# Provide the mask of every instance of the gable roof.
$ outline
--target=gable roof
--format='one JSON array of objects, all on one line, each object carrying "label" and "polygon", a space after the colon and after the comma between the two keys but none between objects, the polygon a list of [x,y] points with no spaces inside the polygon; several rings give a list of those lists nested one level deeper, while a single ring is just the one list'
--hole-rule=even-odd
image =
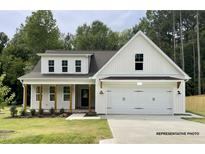
[{"label": "gable roof", "polygon": [[50,53],[58,55],[59,54],[91,54],[90,68],[88,74],[41,74],[41,61],[40,59],[34,68],[31,72],[20,77],[18,78],[21,79],[34,79],[39,78],[37,79],[56,78],[86,78],[91,77],[112,57],[116,52],[117,51],[76,51],[56,50],[48,50],[44,53]]},{"label": "gable roof", "polygon": [[94,78],[104,69],[108,66],[108,64],[112,62],[114,58],[115,59],[118,56],[116,55],[120,55],[118,54],[123,51],[123,49],[127,46],[138,36],[142,36],[145,40],[149,42],[151,46],[155,48],[156,50],[157,51],[177,70],[183,75],[185,76],[185,79],[191,79],[177,64],[162,51],[156,44],[145,35],[142,31],[138,31],[123,47],[111,58],[109,60],[97,73],[93,76]]},{"label": "gable roof", "polygon": [[31,72],[20,77],[18,78],[21,79],[30,79],[39,78],[37,79],[44,78],[42,79],[51,78],[86,78],[91,77],[95,78],[96,75],[100,73],[103,69],[107,67],[108,64],[112,62],[112,60],[116,58],[119,53],[127,46],[138,36],[140,35],[141,36],[151,44],[165,59],[185,77],[184,79],[190,79],[190,77],[178,66],[160,49],[157,45],[146,36],[143,32],[140,31],[132,37],[119,51],[78,51],[58,50],[48,50],[44,53],[42,53],[40,54],[47,55],[90,55],[91,57],[89,73],[87,74],[41,74],[41,63],[39,59],[39,61]]}]

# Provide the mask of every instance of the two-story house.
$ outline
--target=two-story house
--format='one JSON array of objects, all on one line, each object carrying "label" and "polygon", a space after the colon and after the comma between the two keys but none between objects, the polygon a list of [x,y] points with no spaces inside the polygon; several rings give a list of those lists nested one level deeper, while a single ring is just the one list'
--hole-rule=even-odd
[{"label": "two-story house", "polygon": [[100,114],[164,114],[185,113],[185,82],[191,78],[183,71],[158,47],[146,36],[140,31],[131,39],[118,51],[48,51],[38,54],[41,58],[33,70],[33,71],[19,78],[23,85],[24,89],[24,109],[27,105],[27,100],[28,84],[31,88],[30,92],[30,108],[37,109],[43,109],[47,110],[53,107],[57,112],[62,108],[70,112],[81,109],[89,111],[94,111]]}]

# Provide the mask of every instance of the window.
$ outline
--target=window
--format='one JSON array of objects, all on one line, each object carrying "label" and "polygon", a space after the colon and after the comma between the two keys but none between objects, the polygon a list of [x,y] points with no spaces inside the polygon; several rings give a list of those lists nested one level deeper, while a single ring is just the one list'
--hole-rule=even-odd
[{"label": "window", "polygon": [[36,101],[40,101],[41,97],[41,88],[42,87],[38,86],[36,88]]},{"label": "window", "polygon": [[49,90],[50,94],[50,101],[55,101],[55,87],[53,86],[51,86]]},{"label": "window", "polygon": [[76,72],[81,72],[81,60],[76,60],[75,62]]},{"label": "window", "polygon": [[68,70],[68,61],[66,60],[62,60],[62,72],[67,72]]},{"label": "window", "polygon": [[143,54],[136,54],[135,57],[135,70],[143,70]]},{"label": "window", "polygon": [[63,100],[65,101],[69,101],[70,99],[70,87],[66,86],[67,87],[63,87]]},{"label": "window", "polygon": [[48,63],[49,68],[49,72],[54,72],[54,60],[49,60]]}]

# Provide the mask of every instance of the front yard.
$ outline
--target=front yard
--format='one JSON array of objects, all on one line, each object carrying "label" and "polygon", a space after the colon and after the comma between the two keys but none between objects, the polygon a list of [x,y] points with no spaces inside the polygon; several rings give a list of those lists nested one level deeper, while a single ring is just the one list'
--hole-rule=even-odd
[{"label": "front yard", "polygon": [[40,143],[63,144],[67,144],[71,143],[75,144],[82,143],[99,143],[99,140],[113,137],[108,125],[107,120],[80,120],[66,121],[65,118],[8,118],[10,115],[9,110],[10,109],[6,108],[0,112],[0,143]]},{"label": "front yard", "polygon": [[205,118],[183,118],[183,119],[192,121],[196,122],[203,123],[205,124]]},{"label": "front yard", "polygon": [[[200,115],[205,117],[205,95],[199,95],[197,96],[192,96],[186,97],[186,112],[190,112],[195,114]],[[184,119],[196,122],[205,123],[205,118],[184,118]]]}]

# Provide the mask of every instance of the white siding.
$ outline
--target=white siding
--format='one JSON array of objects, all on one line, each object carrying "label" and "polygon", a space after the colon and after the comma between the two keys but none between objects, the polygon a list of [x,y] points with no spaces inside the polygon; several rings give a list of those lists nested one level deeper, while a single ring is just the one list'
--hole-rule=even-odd
[{"label": "white siding", "polygon": [[[89,60],[91,59],[85,56],[77,57],[70,57],[66,56],[64,57],[41,57],[41,73],[44,74],[87,74],[89,71],[89,62],[90,64]],[[62,60],[68,60],[68,72],[62,72]],[[81,72],[76,72],[75,69],[75,60],[81,60]],[[48,69],[48,61],[50,60],[54,60],[54,72],[49,72]]]},{"label": "white siding", "polygon": [[[106,103],[108,100],[107,94],[107,90],[109,90],[108,86],[104,84],[101,90],[100,85],[99,80],[106,77],[113,76],[170,76],[180,78],[185,78],[185,75],[183,74],[177,69],[160,53],[141,35],[138,35],[126,46],[106,65],[96,77],[96,112],[102,114],[106,114]],[[181,89],[177,89],[177,83],[172,81],[172,84],[164,82],[154,82],[144,83],[142,80],[144,86],[151,89],[156,87],[167,88],[171,86],[173,90],[173,95],[172,102],[174,110],[174,113],[185,113],[185,83],[183,80],[180,88]],[[144,54],[144,62],[142,71],[135,71],[135,54],[142,53]],[[124,82],[125,86],[130,86],[131,89],[134,84],[135,85],[137,83],[132,83],[133,85],[129,85],[130,83],[125,83]],[[98,94],[102,90],[105,94]],[[182,93],[178,95],[178,90]],[[122,83],[115,83],[116,85]]]},{"label": "white siding", "polygon": [[[58,85],[57,88],[57,108],[58,110],[62,108],[66,109],[70,109],[70,102],[68,101],[63,101],[63,87],[62,85]],[[49,98],[49,85],[43,85],[43,90],[42,107],[43,109],[47,109],[54,108],[54,102],[51,102]],[[37,109],[38,111],[39,107],[39,103],[40,102],[36,101],[36,86],[39,86],[37,85],[31,85],[31,109]],[[72,109],[75,109],[75,85],[72,85],[71,89],[72,91]]]},{"label": "white siding", "polygon": [[[174,103],[174,111],[176,114],[185,113],[185,82],[183,81],[181,81],[181,84],[178,90],[177,88],[177,87],[176,85],[174,90],[175,90],[174,100],[175,98]],[[181,93],[182,94],[178,94],[178,91]]]},{"label": "white siding", "polygon": [[[145,38],[140,35],[138,35],[135,39],[120,52],[100,73],[99,76],[104,75],[132,75],[146,75],[153,76],[158,75],[158,76],[162,75],[166,76],[170,75],[178,77],[184,77],[181,73],[162,56]],[[135,68],[135,54],[137,54],[138,53],[143,53],[144,55],[144,67],[143,71],[136,71]]]},{"label": "white siding", "polygon": [[[107,100],[106,89],[104,89],[104,85],[102,89],[100,87],[100,83],[99,79],[96,79],[95,92],[95,109],[98,114],[106,114],[106,106]],[[102,90],[104,94],[99,94],[101,90]]]}]

